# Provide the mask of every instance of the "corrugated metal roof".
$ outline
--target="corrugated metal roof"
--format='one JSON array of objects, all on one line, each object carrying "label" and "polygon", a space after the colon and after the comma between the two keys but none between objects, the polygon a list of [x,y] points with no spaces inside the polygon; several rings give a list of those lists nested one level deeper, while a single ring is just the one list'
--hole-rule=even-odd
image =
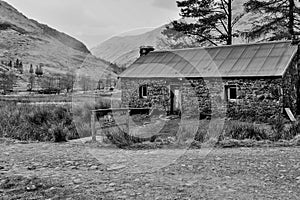
[{"label": "corrugated metal roof", "polygon": [[275,42],[248,44],[215,47],[186,49],[167,51],[155,51],[139,58],[126,70],[119,76],[122,78],[144,78],[167,77],[171,78],[176,77],[251,77],[276,76],[282,76],[289,65],[297,50],[297,45],[291,45],[291,41],[284,41],[282,42]]}]

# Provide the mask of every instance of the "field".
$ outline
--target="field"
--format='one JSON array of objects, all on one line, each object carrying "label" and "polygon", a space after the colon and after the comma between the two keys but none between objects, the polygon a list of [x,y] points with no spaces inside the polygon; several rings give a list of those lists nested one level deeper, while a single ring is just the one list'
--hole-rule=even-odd
[{"label": "field", "polygon": [[[155,135],[155,140],[136,143],[122,132],[116,131],[111,139],[106,139],[105,143],[91,143],[91,109],[114,107],[119,107],[119,95],[114,95],[112,99],[86,94],[73,96],[71,104],[59,105],[49,105],[50,101],[43,97],[18,104],[14,101],[9,100],[0,105],[0,179],[0,199],[89,199],[223,199],[299,199],[300,175],[299,167],[300,159],[300,122],[291,124],[279,118],[269,124],[259,124],[221,119],[205,120],[181,119],[175,116],[149,115],[140,114],[131,116],[129,120],[130,134],[140,138],[151,138]],[[55,96],[54,103],[61,102],[60,96]],[[46,101],[45,105],[33,103]],[[34,105],[27,105],[31,101]]]},{"label": "field", "polygon": [[300,193],[300,173],[299,169],[300,157],[300,148],[267,148],[199,149],[195,150],[175,149],[145,150],[124,150],[113,148],[100,148],[94,144],[83,143],[75,141],[61,144],[47,143],[33,143],[25,144],[13,143],[8,141],[0,143],[0,199],[115,199],[299,199]]}]

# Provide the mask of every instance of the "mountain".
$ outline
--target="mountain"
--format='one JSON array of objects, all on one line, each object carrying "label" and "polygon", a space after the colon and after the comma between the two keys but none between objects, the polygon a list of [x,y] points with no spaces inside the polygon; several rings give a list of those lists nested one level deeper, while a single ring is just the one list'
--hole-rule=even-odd
[{"label": "mountain", "polygon": [[[91,49],[93,55],[106,60],[110,62],[115,63],[120,67],[127,67],[139,57],[139,47],[145,45],[154,46],[156,50],[163,50],[177,48],[189,47],[202,46],[206,44],[198,44],[193,38],[187,37],[179,34],[178,32],[179,36],[176,41],[171,40],[161,33],[165,29],[167,25],[165,25],[155,29],[142,34],[125,36],[116,36],[109,39],[103,42],[97,46]],[[236,25],[235,29],[242,30],[248,29],[251,24],[249,23],[257,18],[257,16],[252,16],[249,14],[245,14]],[[233,15],[244,13],[243,5],[246,0],[241,0],[237,1],[233,1]],[[235,38],[234,42],[237,43],[246,42],[241,38]]]},{"label": "mountain", "polygon": [[118,66],[123,67],[128,65],[138,57],[139,53],[139,47],[143,45],[150,45],[155,46],[153,45],[157,42],[157,38],[161,33],[165,26],[160,27],[142,34],[125,36],[116,36],[110,39],[91,49],[93,55],[113,63],[116,63]]},{"label": "mountain", "polygon": [[111,68],[109,63],[92,55],[88,49],[83,43],[64,33],[58,31],[44,24],[41,24],[35,20],[29,19],[13,7],[4,1],[0,0],[0,62],[5,63],[18,59],[23,62],[24,70],[28,74],[30,63],[34,66],[39,65],[43,66],[44,73],[56,74],[59,73],[65,73],[69,70],[86,74],[96,79],[104,77],[111,72]]}]

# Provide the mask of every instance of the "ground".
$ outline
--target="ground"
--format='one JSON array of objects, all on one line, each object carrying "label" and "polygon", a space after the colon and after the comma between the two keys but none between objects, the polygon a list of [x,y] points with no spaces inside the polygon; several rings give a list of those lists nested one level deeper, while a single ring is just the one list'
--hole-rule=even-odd
[{"label": "ground", "polygon": [[48,143],[32,143],[26,144],[2,142],[0,146],[0,199],[299,199],[300,195],[300,148],[294,147],[263,148],[205,149],[189,149],[129,150],[123,150],[115,148],[101,147],[95,144],[76,142],[71,142],[58,144]]}]

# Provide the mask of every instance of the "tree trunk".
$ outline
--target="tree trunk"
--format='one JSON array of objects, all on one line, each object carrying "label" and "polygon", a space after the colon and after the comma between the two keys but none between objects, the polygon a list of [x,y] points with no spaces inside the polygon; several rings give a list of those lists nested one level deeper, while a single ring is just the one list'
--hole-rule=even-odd
[{"label": "tree trunk", "polygon": [[288,26],[289,32],[289,39],[293,39],[294,33],[293,26],[294,28],[294,14],[293,16],[294,8],[294,0],[289,0],[289,22]]},{"label": "tree trunk", "polygon": [[228,32],[227,45],[231,45],[232,43],[232,0],[228,0],[228,28],[227,26]]}]

